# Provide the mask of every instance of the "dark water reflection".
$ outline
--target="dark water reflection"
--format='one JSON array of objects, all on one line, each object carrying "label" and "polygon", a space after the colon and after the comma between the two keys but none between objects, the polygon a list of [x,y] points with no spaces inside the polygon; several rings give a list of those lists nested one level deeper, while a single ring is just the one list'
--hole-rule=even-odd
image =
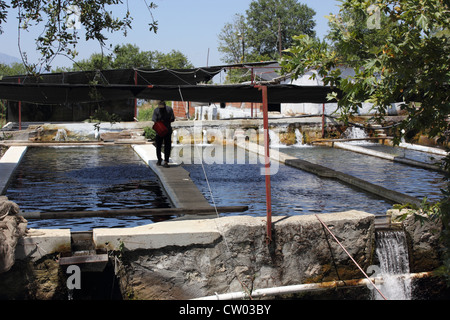
[{"label": "dark water reflection", "polygon": [[[333,180],[322,179],[312,174],[284,165],[279,165],[277,172],[271,176],[271,188],[272,210],[273,215],[292,215],[337,212],[351,210],[360,210],[376,214],[383,214],[393,206],[382,199],[360,191]],[[250,210],[243,214],[251,214],[257,216],[266,216],[266,199],[265,176],[261,175],[262,159],[258,158],[256,162],[247,153],[242,157],[234,157],[224,152],[224,160],[220,163],[208,164],[204,162],[202,167],[198,158],[182,166],[189,172],[193,180],[210,203],[219,206],[248,205]],[[191,155],[205,154],[207,149],[204,147],[199,150],[190,150]],[[234,156],[238,155],[243,153],[235,149]],[[208,182],[210,187],[212,192],[209,191]]]},{"label": "dark water reflection", "polygon": [[[353,209],[360,210],[375,214],[383,214],[392,207],[391,203],[367,193],[333,180],[321,179],[314,175],[288,166],[280,165],[277,173],[271,176],[271,186],[272,210],[274,215],[289,215],[323,213],[344,211]],[[442,174],[344,150],[325,147],[287,147],[279,150],[284,153],[343,172],[350,174],[383,187],[420,198],[427,196],[430,200],[438,200],[441,195],[440,189],[445,185]],[[191,177],[211,204],[215,202],[218,206],[241,205],[248,205],[251,209],[245,214],[266,215],[266,196],[264,175],[259,174],[263,164],[249,164],[248,157],[230,163],[230,157],[224,152],[224,158],[223,164],[190,164],[185,164],[184,168],[190,172]],[[428,155],[408,150],[407,153],[410,158],[425,160]],[[384,152],[394,152],[394,150],[387,148],[383,148]],[[190,152],[195,155],[201,154],[196,149]],[[206,176],[211,187],[212,195],[208,187]],[[205,147],[201,149],[204,153]]]},{"label": "dark water reflection", "polygon": [[[131,147],[125,146],[81,148],[30,148],[25,155],[6,194],[13,201],[19,204],[23,211],[57,211],[104,210],[124,208],[169,208],[170,204],[151,169],[144,163]],[[183,164],[200,190],[209,201],[219,206],[248,205],[249,209],[244,215],[264,216],[266,212],[265,176],[261,175],[262,159],[253,157],[241,149],[232,148],[223,152],[223,162],[206,164],[194,158],[199,154],[212,154],[206,147],[186,148],[175,147],[172,153],[174,160],[184,151],[191,160]],[[381,216],[392,207],[392,203],[333,180],[320,178],[312,174],[280,164],[277,173],[271,176],[272,215],[295,215],[360,210]],[[285,153],[350,174],[387,188],[418,197],[428,196],[432,199],[440,197],[440,189],[443,185],[442,176],[437,173],[343,150],[323,147],[292,147],[279,150]],[[105,227],[131,227],[154,222],[150,218],[130,217],[114,218],[90,218],[29,221],[29,228],[70,228],[74,231]],[[205,176],[205,171],[212,192],[212,196]]]},{"label": "dark water reflection", "polygon": [[[86,147],[30,148],[25,155],[15,174],[6,194],[9,199],[17,203],[23,211],[48,211],[52,212],[65,211],[128,209],[157,208],[170,208],[170,203],[160,186],[154,173],[129,146],[109,146],[107,147]],[[125,218],[88,218],[57,220],[29,221],[29,227],[35,228],[62,227],[85,230],[94,227],[130,227],[153,222],[147,218],[129,217]]]}]

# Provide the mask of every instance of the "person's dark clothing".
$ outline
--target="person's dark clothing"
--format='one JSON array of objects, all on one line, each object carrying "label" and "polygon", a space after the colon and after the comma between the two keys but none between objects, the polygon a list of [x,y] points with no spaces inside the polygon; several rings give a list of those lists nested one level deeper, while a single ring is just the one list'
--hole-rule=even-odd
[{"label": "person's dark clothing", "polygon": [[166,106],[165,108],[161,108],[159,107],[154,109],[152,120],[153,122],[162,121],[167,128],[172,132],[171,123],[175,121],[175,118],[173,110],[171,107]]},{"label": "person's dark clothing", "polygon": [[166,106],[165,108],[156,108],[153,113],[153,117],[152,118],[153,122],[162,121],[169,131],[166,136],[162,137],[157,134],[155,138],[157,159],[160,164],[162,160],[162,154],[161,156],[162,148],[163,143],[164,145],[164,161],[168,163],[169,161],[171,150],[171,143],[172,145],[171,136],[173,131],[171,125],[171,123],[175,121],[173,110],[171,107]]}]

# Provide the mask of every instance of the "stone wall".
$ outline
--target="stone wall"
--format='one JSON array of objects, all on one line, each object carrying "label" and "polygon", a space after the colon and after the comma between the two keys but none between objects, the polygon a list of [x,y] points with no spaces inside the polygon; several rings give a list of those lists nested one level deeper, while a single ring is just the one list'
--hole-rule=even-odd
[{"label": "stone wall", "polygon": [[[187,236],[192,223],[206,225],[220,234],[216,238],[210,237],[210,241],[187,244],[180,246],[169,242],[167,246],[160,245],[152,250],[151,245],[146,248],[138,248],[131,237],[121,237],[116,232],[114,237],[97,238],[98,243],[105,241],[110,247],[121,246],[123,250],[120,255],[121,267],[120,275],[122,292],[125,299],[187,299],[223,293],[239,291],[248,291],[261,288],[344,279],[359,279],[363,277],[358,268],[325,230],[315,216],[279,217],[273,219],[273,240],[266,244],[266,225],[265,218],[238,216],[207,220],[163,222],[169,230],[172,224],[184,224]],[[374,251],[374,216],[363,212],[351,211],[347,212],[319,215],[364,270],[372,263]],[[149,229],[148,242],[152,243],[152,231]]]},{"label": "stone wall", "polygon": [[430,219],[424,216],[420,220],[420,214],[413,210],[405,209],[401,210],[393,209],[386,213],[392,217],[392,221],[405,231],[410,259],[410,269],[412,273],[427,271],[431,271],[437,268],[442,264],[442,260],[441,256],[443,252],[442,244],[440,239],[442,228],[442,222],[437,219]]},{"label": "stone wall", "polygon": [[[108,290],[120,283],[120,294],[122,299],[188,299],[232,292],[248,292],[263,288],[364,278],[360,271],[314,215],[286,217],[272,217],[272,241],[268,244],[266,240],[266,217],[235,216],[212,219],[199,216],[193,219],[180,219],[132,228],[112,229],[93,229],[96,248],[109,250],[110,261],[108,274],[96,273],[82,282],[83,293],[79,297],[92,294],[89,287],[93,284]],[[63,250],[62,241],[70,243],[70,233],[66,230],[29,230],[27,236],[19,243],[14,267],[0,275],[0,300],[7,299],[65,300],[68,296],[66,282],[67,276],[57,261],[61,253],[67,251],[66,245]],[[375,229],[375,216],[357,210],[338,213],[318,215],[363,269],[367,270],[369,266],[377,263],[374,249]],[[439,232],[434,232],[435,224],[421,224],[410,217],[398,225],[406,231],[409,245],[412,272],[431,271],[439,265]],[[114,285],[93,283],[103,277],[114,281]],[[348,298],[353,291],[344,294]]]}]

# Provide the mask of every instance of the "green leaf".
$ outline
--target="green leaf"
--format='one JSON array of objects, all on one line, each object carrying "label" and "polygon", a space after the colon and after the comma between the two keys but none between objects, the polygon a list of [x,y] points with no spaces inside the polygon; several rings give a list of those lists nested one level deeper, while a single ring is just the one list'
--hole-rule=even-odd
[{"label": "green leaf", "polygon": [[423,30],[428,31],[429,29],[428,24],[429,26],[429,21],[427,17],[423,14],[421,14],[417,20],[417,25]]}]

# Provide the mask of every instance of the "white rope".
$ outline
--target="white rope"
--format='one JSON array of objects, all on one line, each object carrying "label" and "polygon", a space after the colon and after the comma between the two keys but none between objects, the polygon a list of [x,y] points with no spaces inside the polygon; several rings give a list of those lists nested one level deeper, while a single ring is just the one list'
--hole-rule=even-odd
[{"label": "white rope", "polygon": [[8,216],[10,211],[8,209],[8,212],[2,216],[1,215],[0,220],[2,220],[7,216]]},{"label": "white rope", "polygon": [[[202,156],[199,150],[199,145],[194,142],[194,146],[195,150],[199,153],[198,156],[199,156],[201,160],[201,164],[205,179],[211,198],[216,213],[216,217],[219,218],[220,217],[214,197],[205,168],[203,161]],[[220,228],[217,223],[216,219],[214,219],[214,223],[215,223],[217,229],[222,236],[230,258],[232,258],[232,253],[228,242],[225,236],[220,230]],[[247,291],[248,296],[252,299],[251,295],[251,291],[245,286],[239,278],[239,275],[238,275],[235,267],[233,268],[236,274],[236,277],[239,282],[243,288]],[[181,98],[183,103],[185,103],[181,90],[179,86],[179,90]],[[234,262],[234,259],[228,259],[233,262]]]},{"label": "white rope", "polygon": [[372,285],[378,292],[382,297],[384,300],[388,300],[387,299],[375,284],[375,283],[371,281],[369,277],[354,259],[346,249],[337,238],[331,231],[325,223],[321,220],[317,214],[315,216],[319,221],[331,235],[338,244],[344,251],[353,262],[363,274],[369,281]]}]

